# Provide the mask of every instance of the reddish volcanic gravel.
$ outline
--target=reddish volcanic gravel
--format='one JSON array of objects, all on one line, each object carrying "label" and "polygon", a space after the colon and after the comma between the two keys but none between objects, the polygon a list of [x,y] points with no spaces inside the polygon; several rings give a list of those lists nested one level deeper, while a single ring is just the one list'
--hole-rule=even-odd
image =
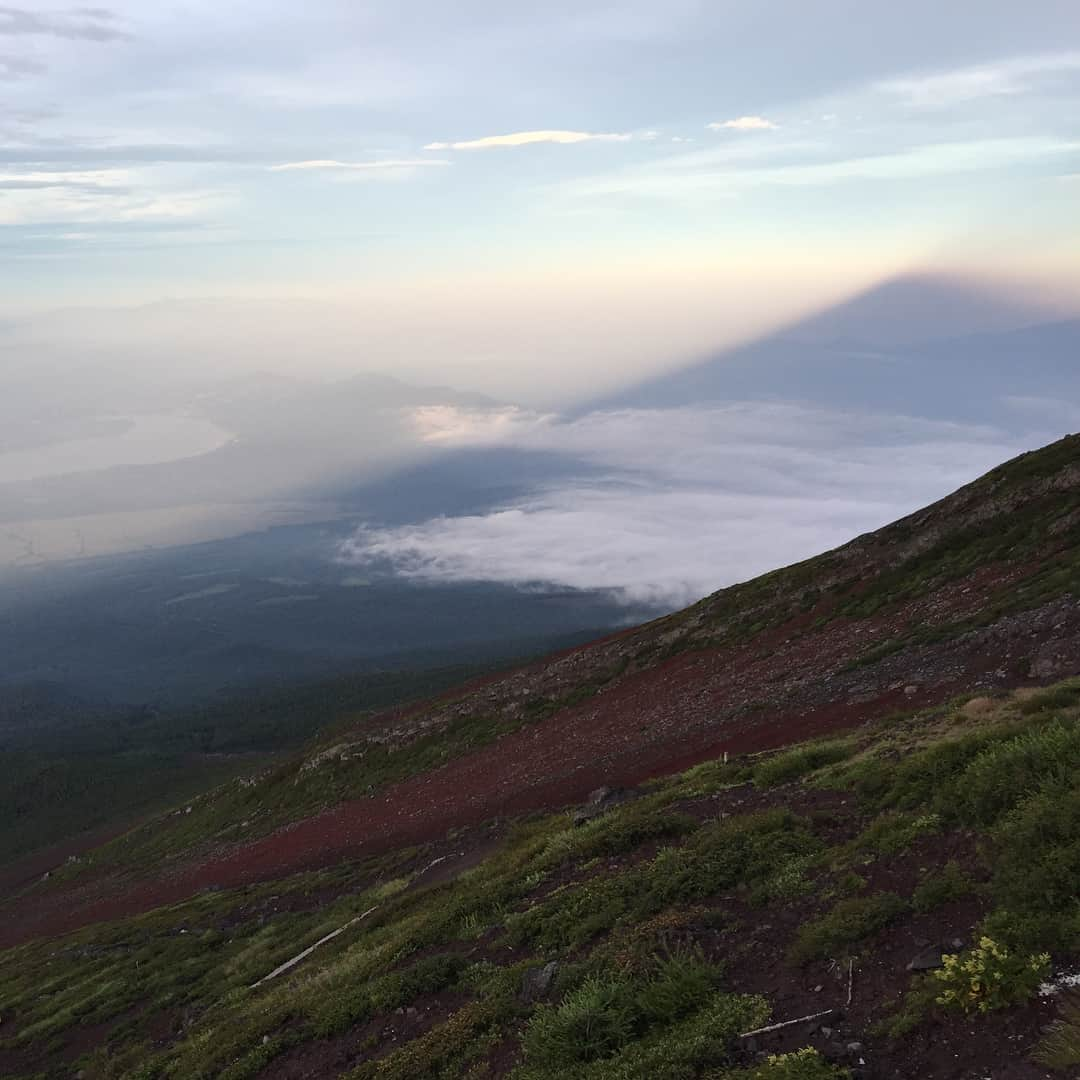
[{"label": "reddish volcanic gravel", "polygon": [[[520,813],[558,808],[577,802],[598,786],[626,786],[715,757],[764,750],[855,726],[905,709],[937,703],[963,690],[1018,684],[1016,657],[1047,656],[1072,670],[1080,638],[1080,605],[1060,601],[929,648],[911,647],[863,667],[849,662],[914,626],[954,619],[978,610],[1008,576],[980,571],[908,606],[902,614],[854,621],[842,618],[807,632],[808,612],[755,636],[744,646],[690,650],[614,678],[589,698],[431,771],[201,861],[181,866],[160,879],[138,883],[87,879],[7,905],[0,926],[0,947],[173,903],[208,888],[234,887],[443,838],[448,830]],[[615,661],[631,658],[642,640],[630,631],[563,653],[519,670],[478,681],[452,695],[383,718],[389,726],[452,720],[455,709],[504,714],[530,700],[555,698],[586,685]],[[645,631],[654,638],[668,629],[658,623]]]},{"label": "reddish volcanic gravel", "polygon": [[[856,705],[838,705],[793,715],[752,714],[742,721],[699,732],[692,738],[650,740],[646,723],[627,724],[628,715],[644,716],[648,697],[654,709],[672,707],[672,688],[667,679],[658,687],[651,671],[638,687],[633,679],[595,702],[564,712],[542,724],[526,728],[429,773],[402,782],[371,798],[349,802],[207,861],[182,868],[168,878],[122,887],[119,892],[94,889],[94,884],[38,898],[32,911],[12,912],[0,931],[0,947],[7,947],[35,937],[56,935],[96,922],[120,918],[179,901],[209,887],[232,887],[329,865],[341,859],[374,855],[443,837],[449,829],[478,824],[493,818],[575,804],[600,785],[632,785],[650,777],[683,769],[726,752],[737,754],[772,748],[799,739],[850,727],[895,710],[905,701],[902,691]],[[672,680],[690,658],[679,658],[668,665]]]}]

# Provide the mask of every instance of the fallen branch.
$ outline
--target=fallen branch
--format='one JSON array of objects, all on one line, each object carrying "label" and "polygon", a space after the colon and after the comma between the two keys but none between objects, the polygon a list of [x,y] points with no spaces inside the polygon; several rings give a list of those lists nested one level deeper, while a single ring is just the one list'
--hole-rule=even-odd
[{"label": "fallen branch", "polygon": [[847,1006],[850,1006],[852,1001],[853,979],[853,959],[849,959],[848,987],[847,1000]]},{"label": "fallen branch", "polygon": [[452,856],[448,854],[436,858],[430,862],[414,876],[414,880],[421,877],[430,870]]},{"label": "fallen branch", "polygon": [[824,1011],[794,1019],[774,1024],[747,1032],[737,1036],[741,1039],[744,1039],[770,1033],[792,1026],[832,1016],[834,1009],[829,1009]]},{"label": "fallen branch", "polygon": [[310,955],[321,946],[338,936],[357,923],[366,918],[375,911],[377,907],[372,907],[360,915],[355,917],[341,927],[325,936],[289,960],[283,963],[262,978],[250,985],[249,989],[254,989],[289,970]]}]

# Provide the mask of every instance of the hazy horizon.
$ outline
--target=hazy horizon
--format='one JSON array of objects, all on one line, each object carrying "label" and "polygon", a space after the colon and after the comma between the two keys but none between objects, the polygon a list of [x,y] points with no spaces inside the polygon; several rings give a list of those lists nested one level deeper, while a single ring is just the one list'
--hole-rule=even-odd
[{"label": "hazy horizon", "polygon": [[104,8],[6,7],[0,14],[0,234],[5,242],[0,317],[0,565],[9,567],[217,539],[289,523],[348,520],[360,528],[345,557],[386,560],[407,581],[535,581],[677,604],[730,580],[805,555],[930,500],[1002,458],[1063,433],[1076,417],[1070,331],[1039,331],[1015,349],[1008,333],[1080,317],[1080,93],[1080,10],[1058,3],[873,5],[854,18],[845,0],[808,7],[786,0],[754,5],[590,0],[524,12],[477,0],[448,7],[427,1],[240,6],[115,3]]}]

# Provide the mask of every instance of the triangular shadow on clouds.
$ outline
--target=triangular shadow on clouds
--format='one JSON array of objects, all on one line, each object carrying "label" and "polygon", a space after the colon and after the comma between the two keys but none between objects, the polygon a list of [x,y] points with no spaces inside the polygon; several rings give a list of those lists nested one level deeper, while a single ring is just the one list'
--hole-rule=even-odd
[{"label": "triangular shadow on clouds", "polygon": [[895,278],[751,343],[704,358],[676,371],[651,377],[631,387],[580,406],[574,415],[619,408],[669,408],[713,402],[779,400],[937,419],[990,423],[1021,431],[1042,398],[1052,405],[1071,402],[1080,408],[1080,319],[1052,320],[1047,308],[997,286],[928,274]]}]

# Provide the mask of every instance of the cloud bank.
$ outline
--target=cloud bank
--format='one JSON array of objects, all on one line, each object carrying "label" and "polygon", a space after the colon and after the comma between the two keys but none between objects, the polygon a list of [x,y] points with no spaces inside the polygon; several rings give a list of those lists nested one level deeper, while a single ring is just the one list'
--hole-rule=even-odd
[{"label": "cloud bank", "polygon": [[489,581],[609,590],[628,602],[676,608],[724,586],[823,551],[899,517],[955,489],[1023,448],[1020,442],[992,428],[881,415],[854,415],[793,405],[750,403],[708,407],[592,413],[570,423],[519,411],[427,410],[417,421],[426,441],[449,445],[484,445],[572,453],[599,470],[576,482],[543,488],[489,513],[432,520],[400,528],[362,528],[341,548],[341,559],[355,564],[387,560],[400,574],[418,581]]}]

